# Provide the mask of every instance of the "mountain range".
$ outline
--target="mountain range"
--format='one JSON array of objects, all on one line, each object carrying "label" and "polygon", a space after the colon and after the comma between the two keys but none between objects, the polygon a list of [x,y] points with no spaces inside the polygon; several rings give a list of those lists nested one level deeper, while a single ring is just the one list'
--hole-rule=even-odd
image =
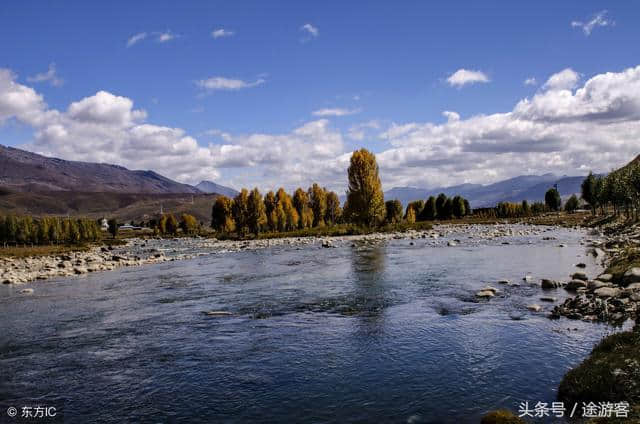
[{"label": "mountain range", "polygon": [[236,196],[239,192],[235,189],[220,185],[214,182],[203,180],[194,187],[202,192],[207,193],[215,193],[223,195],[232,198]]},{"label": "mountain range", "polygon": [[580,193],[580,187],[585,176],[565,176],[559,177],[553,174],[545,174],[543,175],[524,175],[486,185],[472,184],[467,184],[429,189],[410,187],[396,187],[385,192],[385,199],[398,199],[405,205],[414,200],[425,200],[430,196],[437,196],[440,192],[449,196],[460,195],[466,198],[474,208],[489,207],[503,201],[518,202],[525,200],[531,202],[544,200],[544,195],[548,189],[556,185],[562,197],[570,196],[575,193]]},{"label": "mountain range", "polygon": [[[151,170],[130,170],[118,165],[72,161],[48,157],[16,148],[0,145],[0,213],[61,214],[98,214],[137,218],[136,213],[142,217],[154,213],[162,205],[165,209],[183,213],[192,210],[202,220],[209,219],[209,202],[218,194],[234,197],[238,193],[235,189],[223,186],[211,181],[202,181],[195,186],[176,182]],[[563,197],[579,192],[584,176],[567,176],[559,177],[553,174],[519,176],[488,185],[470,184],[436,188],[396,187],[385,192],[385,199],[398,199],[404,204],[414,200],[424,200],[433,195],[444,193],[449,196],[460,195],[468,199],[474,208],[492,206],[501,201],[542,201],[547,190],[555,184]]]}]

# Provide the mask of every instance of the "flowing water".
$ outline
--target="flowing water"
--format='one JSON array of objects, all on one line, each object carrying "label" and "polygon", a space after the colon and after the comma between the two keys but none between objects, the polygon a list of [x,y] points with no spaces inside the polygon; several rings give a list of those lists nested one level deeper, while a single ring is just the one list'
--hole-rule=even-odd
[{"label": "flowing water", "polygon": [[[64,411],[65,422],[459,422],[477,422],[484,412],[501,407],[517,410],[519,402],[555,401],[555,390],[563,374],[582,360],[600,338],[614,330],[608,326],[565,320],[554,321],[526,309],[527,304],[540,303],[549,311],[552,305],[540,301],[539,278],[567,279],[576,262],[585,262],[592,277],[601,271],[594,259],[586,254],[582,231],[556,230],[544,232],[558,240],[544,240],[542,234],[483,241],[469,239],[466,234],[450,235],[461,240],[457,247],[435,246],[427,240],[391,240],[372,244],[344,242],[329,250],[317,244],[303,247],[288,246],[203,256],[194,259],[29,284],[36,291],[30,295],[20,294],[21,287],[0,286],[0,404],[19,406],[36,402],[57,406]],[[490,301],[477,301],[474,293],[489,282],[502,292]],[[205,311],[228,311],[230,316],[205,315]],[[501,286],[496,282],[506,278],[520,285]],[[534,276],[531,284],[521,280],[525,274]],[[567,295],[563,290],[552,293],[561,299]]]}]

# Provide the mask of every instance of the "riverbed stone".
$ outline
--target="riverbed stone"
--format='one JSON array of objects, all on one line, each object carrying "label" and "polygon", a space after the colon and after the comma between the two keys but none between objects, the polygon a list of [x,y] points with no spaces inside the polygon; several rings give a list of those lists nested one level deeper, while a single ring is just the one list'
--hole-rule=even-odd
[{"label": "riverbed stone", "polygon": [[562,286],[562,283],[559,282],[554,280],[546,279],[542,279],[541,282],[541,288],[544,289],[554,289],[558,288]]},{"label": "riverbed stone", "polygon": [[574,279],[566,284],[564,288],[569,291],[575,291],[581,288],[586,288],[586,282],[582,280],[576,279]]},{"label": "riverbed stone", "polygon": [[603,287],[594,291],[594,293],[597,297],[602,298],[613,298],[619,295],[620,293],[620,289],[616,288],[608,287]]},{"label": "riverbed stone", "polygon": [[574,280],[578,280],[587,281],[588,279],[587,275],[583,272],[577,272],[572,275],[572,279]]},{"label": "riverbed stone", "polygon": [[495,292],[491,290],[481,290],[476,293],[476,297],[489,299],[495,296]]},{"label": "riverbed stone", "polygon": [[540,312],[542,309],[543,308],[539,305],[537,304],[532,304],[527,306],[527,309],[533,312]]},{"label": "riverbed stone", "polygon": [[623,277],[623,284],[627,285],[640,282],[640,267],[632,267],[626,271]]},{"label": "riverbed stone", "polygon": [[612,281],[614,275],[606,273],[598,276],[596,279],[603,282],[608,282]]}]

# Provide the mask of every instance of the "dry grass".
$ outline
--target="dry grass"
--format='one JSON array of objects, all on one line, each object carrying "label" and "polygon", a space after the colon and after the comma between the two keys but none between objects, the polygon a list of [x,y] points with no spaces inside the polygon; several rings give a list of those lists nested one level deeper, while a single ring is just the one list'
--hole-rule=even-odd
[{"label": "dry grass", "polygon": [[89,245],[77,245],[73,246],[63,245],[46,245],[42,246],[22,246],[0,247],[0,257],[6,257],[19,258],[39,256],[48,256],[64,254],[70,252],[85,251],[89,249]]}]

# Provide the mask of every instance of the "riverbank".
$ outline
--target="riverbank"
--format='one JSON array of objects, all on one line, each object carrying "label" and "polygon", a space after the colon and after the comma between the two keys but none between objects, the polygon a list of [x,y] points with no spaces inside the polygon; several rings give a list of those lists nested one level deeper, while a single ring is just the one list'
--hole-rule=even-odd
[{"label": "riverbank", "polygon": [[[389,240],[417,240],[413,244],[422,239],[425,245],[434,246],[454,247],[462,243],[473,244],[498,240],[506,237],[542,235],[554,228],[537,225],[523,225],[501,224],[483,225],[454,223],[456,224],[443,224],[421,230],[410,229],[406,231],[380,232],[357,235],[332,236],[286,237],[244,240],[219,240],[211,238],[189,237],[165,239],[153,238],[146,239],[138,238],[127,239],[117,245],[94,246],[78,251],[71,251],[60,254],[44,255],[24,257],[0,257],[0,282],[7,284],[20,284],[38,280],[46,280],[51,278],[76,276],[95,272],[108,271],[121,267],[136,266],[188,259],[203,255],[224,253],[245,250],[253,250],[279,246],[300,247],[308,245],[326,248],[342,245],[373,244]],[[460,239],[447,237],[455,233],[463,233]]]},{"label": "riverbank", "polygon": [[614,403],[629,402],[629,416],[623,419],[602,418],[589,421],[596,423],[640,423],[640,330],[640,225],[611,222],[595,231],[606,236],[604,240],[593,245],[593,253],[604,256],[605,273],[577,288],[578,294],[553,310],[552,317],[565,316],[569,318],[609,322],[614,325],[620,325],[629,320],[635,320],[635,326],[632,330],[613,334],[603,339],[593,350],[588,358],[565,375],[558,389],[558,400],[568,405],[607,402]]}]

